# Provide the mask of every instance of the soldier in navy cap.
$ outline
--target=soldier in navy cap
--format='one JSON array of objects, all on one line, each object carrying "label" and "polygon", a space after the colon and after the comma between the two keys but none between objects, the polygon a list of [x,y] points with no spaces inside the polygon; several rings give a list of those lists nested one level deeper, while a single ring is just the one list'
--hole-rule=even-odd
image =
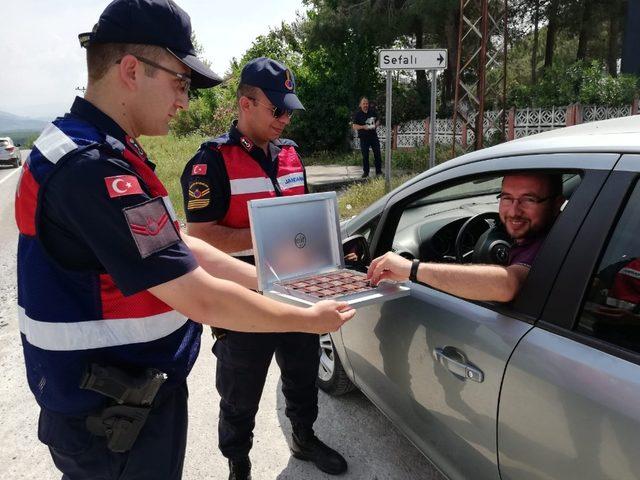
[{"label": "soldier in navy cap", "polygon": [[214,86],[221,80],[194,55],[189,16],[170,0],[116,0],[107,7],[92,32],[80,35],[81,44],[87,48],[88,82],[85,98],[76,98],[70,112],[48,125],[37,139],[22,172],[15,203],[19,231],[18,260],[18,286],[19,322],[29,386],[41,408],[38,433],[65,479],[180,479],[182,471],[187,431],[187,396],[186,377],[198,355],[202,322],[243,331],[279,332],[320,332],[338,329],[355,311],[342,311],[346,305],[330,301],[306,310],[281,304],[250,291],[257,286],[255,268],[231,257],[201,241],[182,233],[166,190],[136,138],[141,135],[165,135],[176,112],[188,107],[188,89]]},{"label": "soldier in navy cap", "polygon": [[[295,76],[287,67],[272,59],[261,57],[250,61],[243,68],[237,92],[238,120],[234,121],[228,133],[204,143],[196,154],[187,164],[181,178],[189,233],[246,262],[254,264],[247,206],[249,200],[307,193],[305,171],[293,141],[280,138],[296,110],[305,109],[296,94]],[[220,451],[229,460],[230,480],[250,479],[251,464],[249,459],[256,413],[270,363],[274,354],[281,371],[283,392],[286,402],[286,414],[291,421],[293,430],[291,450],[295,457],[312,462],[320,469],[333,475],[346,471],[347,465],[342,456],[319,440],[314,434],[313,427],[318,412],[316,379],[319,363],[319,335],[304,333],[248,333],[215,327],[213,352],[217,358],[216,386],[221,397],[218,431]]]}]

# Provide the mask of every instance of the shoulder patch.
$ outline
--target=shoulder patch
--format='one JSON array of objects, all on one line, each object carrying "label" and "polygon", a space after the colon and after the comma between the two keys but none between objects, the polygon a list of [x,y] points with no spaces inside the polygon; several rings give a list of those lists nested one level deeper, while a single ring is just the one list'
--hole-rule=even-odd
[{"label": "shoulder patch", "polygon": [[156,197],[141,204],[123,209],[126,220],[141,257],[146,258],[155,253],[176,244],[180,241],[180,237],[171,219],[170,215],[164,202],[161,197]]},{"label": "shoulder patch", "polygon": [[189,182],[188,192],[189,198],[187,202],[187,210],[197,210],[209,206],[211,195],[210,185],[206,179],[201,179],[199,180]]},{"label": "shoulder patch", "polygon": [[109,197],[114,198],[127,195],[140,194],[144,193],[141,188],[138,179],[132,175],[116,175],[118,176],[107,177],[104,179]]},{"label": "shoulder patch", "polygon": [[192,170],[191,175],[206,175],[207,171],[207,164],[195,164],[192,166]]}]

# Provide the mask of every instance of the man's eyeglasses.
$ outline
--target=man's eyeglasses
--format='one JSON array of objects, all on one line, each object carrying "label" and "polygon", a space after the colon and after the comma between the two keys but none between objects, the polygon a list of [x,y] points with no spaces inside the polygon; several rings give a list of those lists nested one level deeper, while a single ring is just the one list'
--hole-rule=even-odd
[{"label": "man's eyeglasses", "polygon": [[501,205],[508,207],[512,206],[514,203],[518,203],[523,209],[531,208],[537,205],[556,197],[553,195],[542,198],[540,198],[530,195],[526,195],[517,198],[510,195],[502,194],[503,193],[496,195]]},{"label": "man's eyeglasses", "polygon": [[[170,69],[150,60],[143,57],[132,54],[137,60],[152,67],[159,69],[168,73],[176,77],[179,81],[179,89],[182,93],[187,94],[190,88],[191,83],[191,79],[190,75],[184,73],[176,72]],[[117,64],[121,63],[121,60],[117,60]]]},{"label": "man's eyeglasses", "polygon": [[289,109],[285,109],[276,106],[272,106],[260,101],[253,97],[246,97],[254,102],[266,107],[271,111],[274,118],[279,118],[283,116],[283,115],[287,115],[289,119],[293,116],[294,110]]}]

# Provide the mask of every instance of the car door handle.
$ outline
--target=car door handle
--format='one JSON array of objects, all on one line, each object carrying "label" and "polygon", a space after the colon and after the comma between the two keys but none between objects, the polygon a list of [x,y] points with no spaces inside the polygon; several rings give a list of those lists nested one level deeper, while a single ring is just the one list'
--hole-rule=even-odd
[{"label": "car door handle", "polygon": [[465,355],[457,349],[453,347],[447,346],[447,347],[434,349],[434,355],[437,361],[451,372],[458,378],[462,380],[471,380],[480,383],[482,383],[484,379],[484,375],[482,371],[468,361]]}]

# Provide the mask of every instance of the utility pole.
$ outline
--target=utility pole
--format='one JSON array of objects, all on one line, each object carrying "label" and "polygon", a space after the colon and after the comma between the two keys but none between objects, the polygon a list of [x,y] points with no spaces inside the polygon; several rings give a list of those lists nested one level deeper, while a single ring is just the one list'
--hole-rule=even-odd
[{"label": "utility pole", "polygon": [[[507,0],[460,0],[460,9],[457,56],[457,61],[453,121],[452,152],[456,154],[456,132],[470,130],[474,133],[475,150],[483,148],[485,131],[501,131],[504,137],[506,126],[506,81],[508,26],[508,9]],[[484,113],[487,106],[497,108],[500,112],[495,118],[485,119]],[[492,75],[489,82],[487,74],[490,70],[497,71],[498,75]],[[487,100],[493,100],[493,105],[487,105]],[[460,123],[462,128],[458,129]]]}]

